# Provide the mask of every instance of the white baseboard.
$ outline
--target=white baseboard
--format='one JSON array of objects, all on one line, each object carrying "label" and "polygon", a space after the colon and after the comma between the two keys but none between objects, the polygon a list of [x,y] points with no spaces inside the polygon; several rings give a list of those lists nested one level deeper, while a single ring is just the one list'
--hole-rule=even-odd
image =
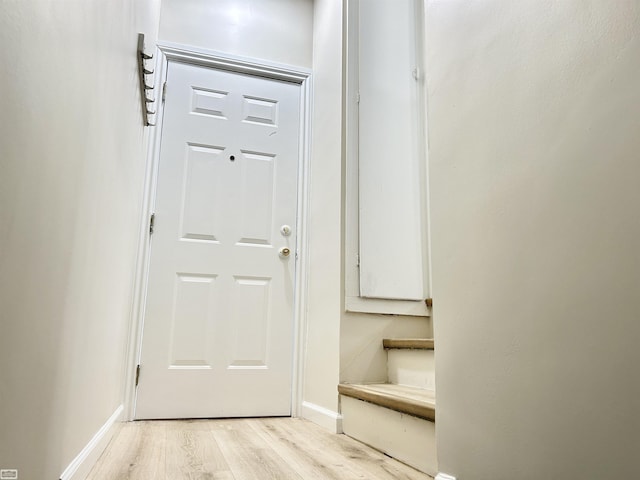
[{"label": "white baseboard", "polygon": [[436,477],[435,476],[435,480],[456,480],[456,478],[450,475],[443,473],[438,473]]},{"label": "white baseboard", "polygon": [[321,426],[334,433],[342,433],[342,415],[338,413],[315,404],[308,402],[303,402],[300,412],[300,416],[313,422]]},{"label": "white baseboard", "polygon": [[84,480],[89,473],[108,444],[114,433],[115,427],[120,420],[124,409],[121,404],[76,457],[69,465],[60,476],[60,480]]}]

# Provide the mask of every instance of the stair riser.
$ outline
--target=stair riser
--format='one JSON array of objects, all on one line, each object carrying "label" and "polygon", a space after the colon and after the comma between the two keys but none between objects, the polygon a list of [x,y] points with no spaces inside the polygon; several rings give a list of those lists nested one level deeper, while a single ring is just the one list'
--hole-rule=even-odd
[{"label": "stair riser", "polygon": [[392,349],[388,351],[388,381],[395,384],[413,386],[429,390],[435,391],[435,363],[433,350],[418,350]]},{"label": "stair riser", "polygon": [[429,421],[398,412],[349,397],[341,396],[341,410],[343,418],[343,429],[344,433],[389,455],[421,471],[433,476],[437,473],[437,467],[435,441],[435,424]]}]

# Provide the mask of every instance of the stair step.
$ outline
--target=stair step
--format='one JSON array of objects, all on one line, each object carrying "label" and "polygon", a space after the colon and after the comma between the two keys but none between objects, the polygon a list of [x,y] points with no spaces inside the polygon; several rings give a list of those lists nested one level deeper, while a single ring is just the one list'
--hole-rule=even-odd
[{"label": "stair step", "polygon": [[337,391],[342,395],[350,397],[367,402],[396,411],[431,421],[435,421],[435,393],[431,391],[409,386],[390,384],[373,384],[367,385],[345,384],[340,384]]},{"label": "stair step", "polygon": [[435,391],[435,361],[434,350],[406,349],[388,349],[387,372],[387,379],[388,383],[417,387],[423,389]]},{"label": "stair step", "polygon": [[383,347],[386,349],[409,349],[432,350],[434,349],[434,340],[432,339],[400,338],[398,339],[383,339]]},{"label": "stair step", "polygon": [[435,410],[435,399],[433,393],[420,389],[388,384],[360,385],[340,384],[337,389],[341,394],[341,409],[343,433],[373,447],[415,468],[432,476],[437,474],[437,463],[434,414]]}]

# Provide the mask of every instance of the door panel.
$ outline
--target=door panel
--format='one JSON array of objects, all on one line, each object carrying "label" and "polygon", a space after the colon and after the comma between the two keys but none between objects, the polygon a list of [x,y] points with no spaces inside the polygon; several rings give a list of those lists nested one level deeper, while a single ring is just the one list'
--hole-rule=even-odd
[{"label": "door panel", "polygon": [[[295,256],[281,257],[278,250],[283,246],[295,251],[300,85],[170,61],[157,185],[155,228],[153,236],[136,418],[179,418],[289,415],[291,410],[291,389],[293,346],[293,295]],[[285,237],[280,230],[282,225],[292,226],[292,233]]]}]

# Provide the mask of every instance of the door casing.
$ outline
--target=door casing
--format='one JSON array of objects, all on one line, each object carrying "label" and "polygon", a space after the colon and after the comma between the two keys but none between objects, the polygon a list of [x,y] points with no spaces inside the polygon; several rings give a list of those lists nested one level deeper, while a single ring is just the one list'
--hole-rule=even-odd
[{"label": "door casing", "polygon": [[[156,57],[154,92],[155,98],[162,99],[162,87],[166,81],[168,61],[176,61],[290,82],[299,84],[301,89],[300,110],[300,124],[297,207],[297,219],[296,264],[294,284],[294,348],[292,390],[292,416],[299,416],[302,408],[302,388],[304,376],[304,347],[306,343],[306,321],[305,310],[307,287],[307,252],[308,239],[307,232],[309,168],[310,157],[312,81],[310,69],[287,66],[261,60],[233,55],[174,43],[162,42],[156,48]],[[149,220],[154,210],[164,103],[157,101],[156,124],[149,131],[144,186],[144,195],[142,204],[129,337],[127,345],[125,379],[124,420],[130,421],[134,419],[136,392],[136,370],[140,360],[150,258],[150,245]],[[143,369],[139,375],[145,375]]]}]

